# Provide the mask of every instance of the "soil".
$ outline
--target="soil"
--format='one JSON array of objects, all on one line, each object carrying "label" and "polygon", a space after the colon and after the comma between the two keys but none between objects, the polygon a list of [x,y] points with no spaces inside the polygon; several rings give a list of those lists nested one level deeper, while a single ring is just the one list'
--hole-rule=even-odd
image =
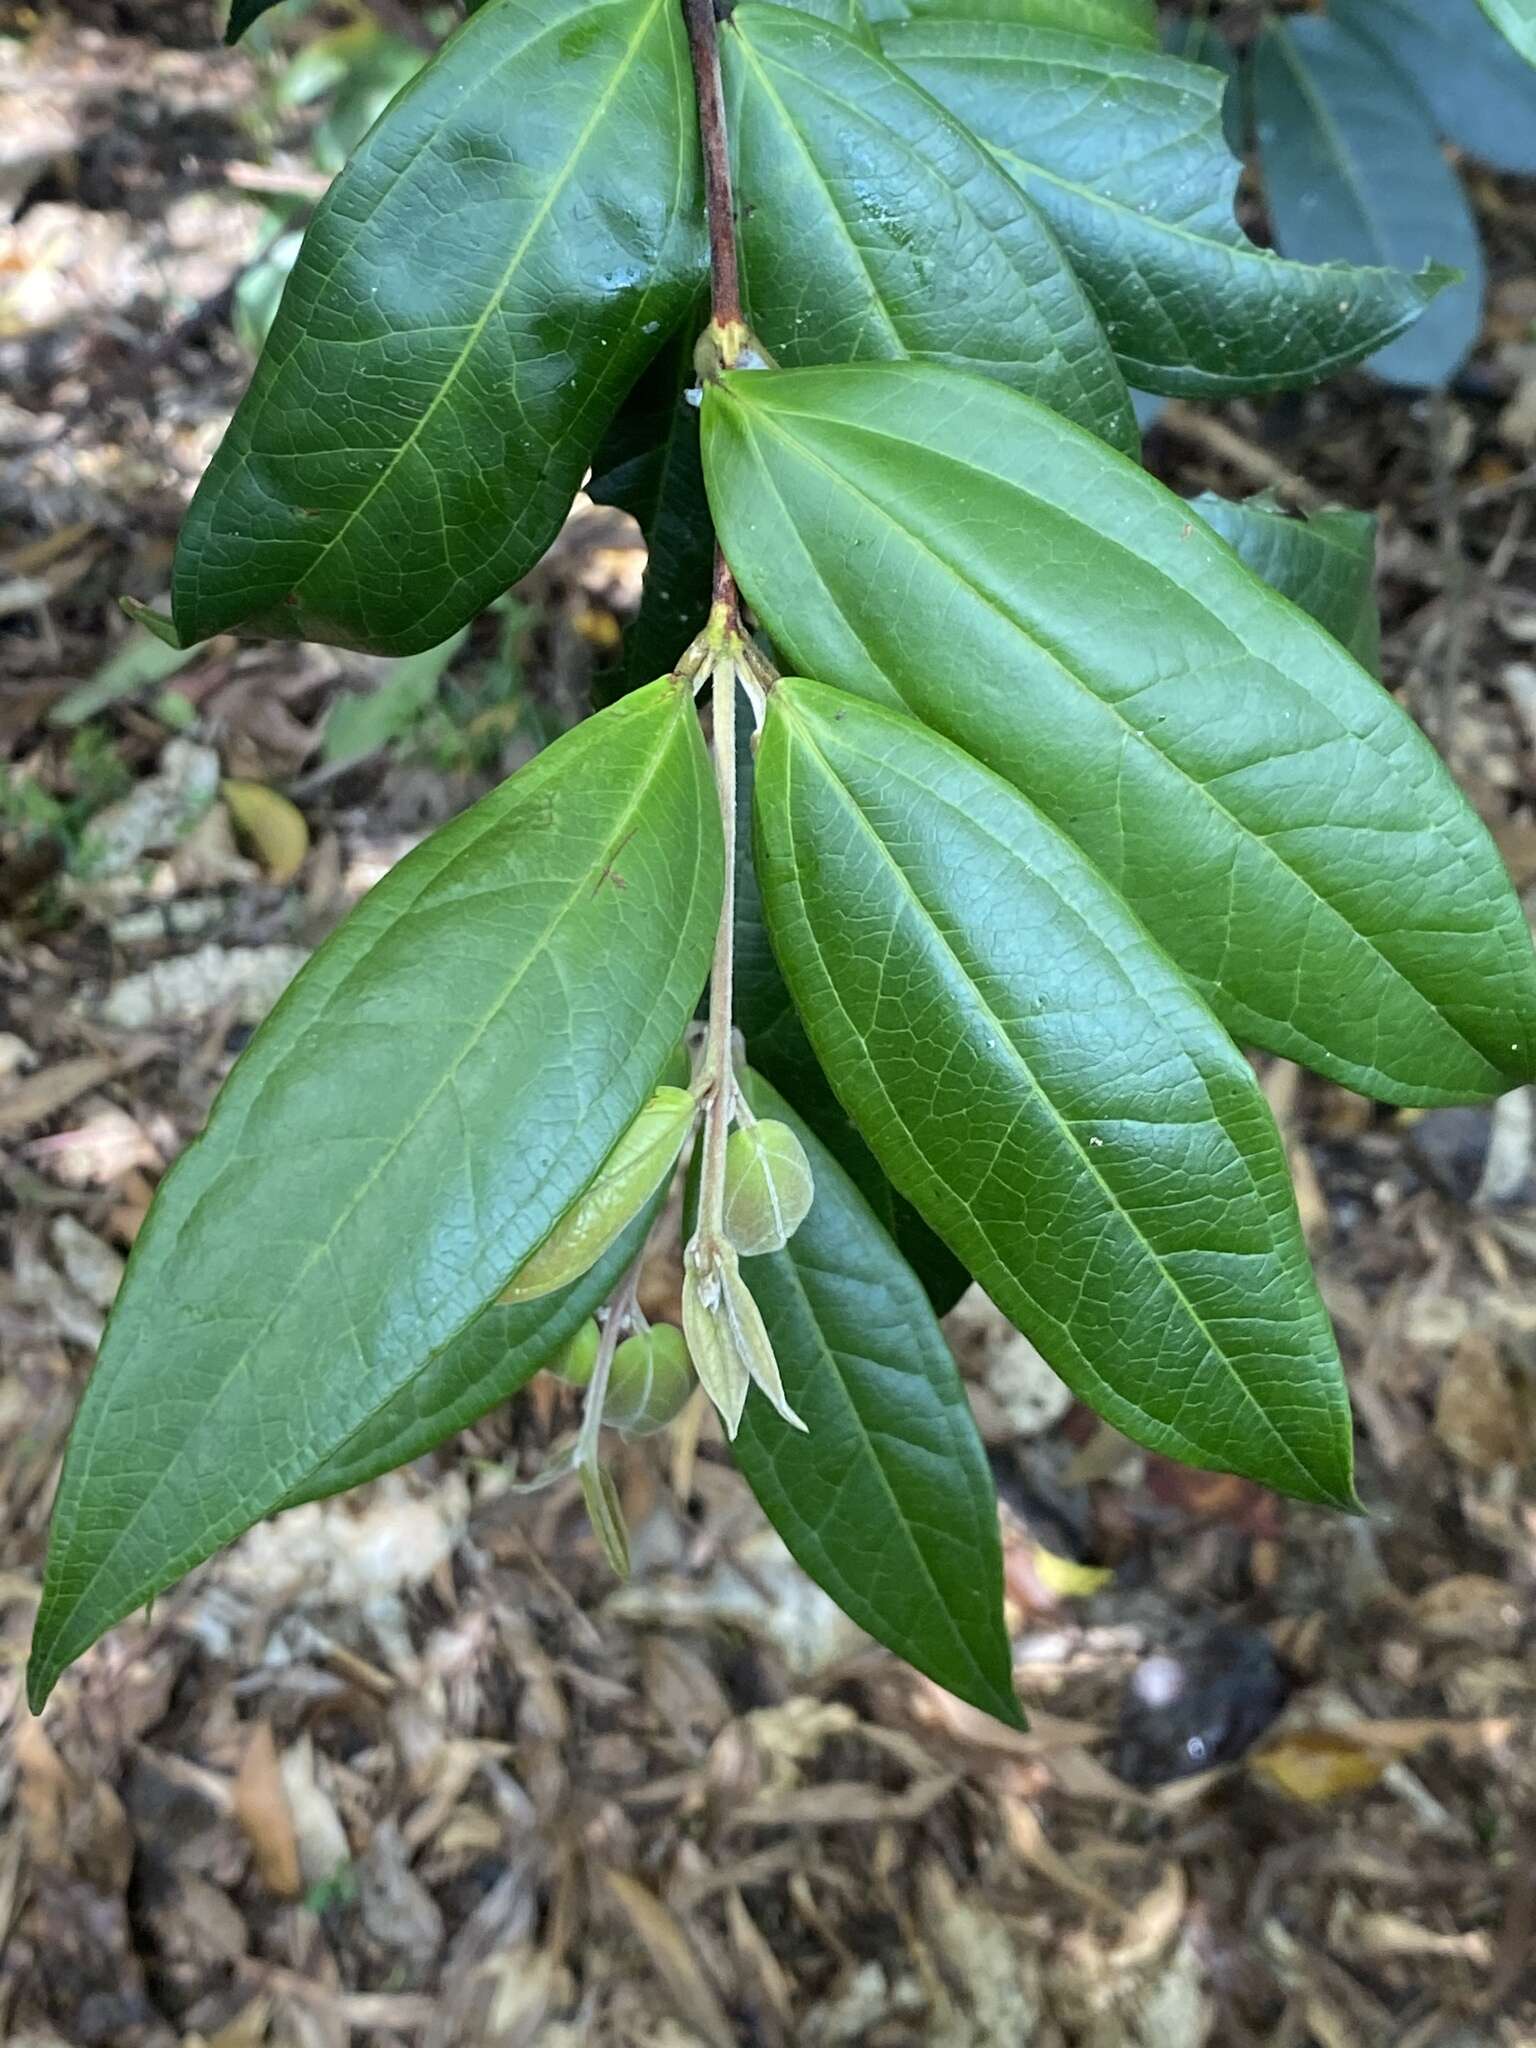
[{"label": "soil", "polygon": [[[1352,1377],[1366,1518],[1335,1518],[1141,1455],[1061,1399],[1025,1343],[975,1294],[948,1323],[999,1472],[1024,1736],[988,1724],[867,1645],[788,1562],[707,1426],[630,1448],[619,1468],[636,1572],[617,1587],[567,1490],[519,1496],[509,1479],[565,1419],[546,1387],[391,1480],[257,1529],[83,1659],[36,1722],[20,1689],[59,1454],[122,1264],[160,1173],[195,1131],[231,1059],[295,965],[402,849],[506,772],[581,703],[635,603],[642,555],[627,521],[583,504],[508,618],[482,621],[406,737],[350,759],[326,752],[333,705],[381,683],[381,664],[324,650],[222,642],[71,721],[68,705],[131,638],[116,597],[162,600],[178,518],[251,367],[230,316],[275,187],[313,199],[312,109],[275,108],[272,59],[222,50],[203,0],[80,0],[0,11],[0,836],[0,1793],[0,2038],[21,2048],[574,2048],[580,2043],[834,2048],[1531,2048],[1536,2042],[1536,1472],[1536,1111],[1527,1093],[1487,1110],[1394,1114],[1271,1060],[1262,1065]],[[1432,401],[1355,374],[1307,396],[1163,411],[1147,459],[1173,488],[1345,503],[1379,513],[1385,680],[1424,722],[1495,832],[1522,891],[1536,889],[1536,190],[1468,166],[1494,274],[1484,343],[1449,397]],[[205,777],[260,783],[276,800],[252,815],[226,794],[185,834],[175,807]],[[646,1280],[658,1304],[677,1284],[664,1261]],[[318,6],[295,39],[344,15]]]}]

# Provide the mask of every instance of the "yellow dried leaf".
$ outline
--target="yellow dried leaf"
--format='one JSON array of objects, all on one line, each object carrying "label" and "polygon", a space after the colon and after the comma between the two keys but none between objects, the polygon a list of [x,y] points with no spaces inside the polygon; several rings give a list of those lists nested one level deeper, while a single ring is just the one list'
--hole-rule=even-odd
[{"label": "yellow dried leaf", "polygon": [[1060,1598],[1079,1598],[1088,1597],[1110,1583],[1114,1575],[1113,1568],[1088,1566],[1063,1557],[1036,1543],[1032,1552],[1032,1562],[1036,1576],[1047,1591]]},{"label": "yellow dried leaf", "polygon": [[238,835],[258,860],[269,881],[284,885],[296,876],[308,852],[310,843],[308,826],[302,814],[291,801],[269,786],[249,780],[227,779],[219,785],[222,799]]},{"label": "yellow dried leaf", "polygon": [[233,1815],[250,1842],[258,1874],[268,1890],[280,1898],[298,1898],[303,1890],[297,1833],[272,1731],[266,1722],[256,1724],[237,1773],[233,1796]]},{"label": "yellow dried leaf", "polygon": [[1273,1788],[1304,1804],[1321,1804],[1375,1787],[1382,1777],[1389,1759],[1344,1735],[1325,1730],[1301,1730],[1283,1736],[1249,1759],[1251,1768]]}]

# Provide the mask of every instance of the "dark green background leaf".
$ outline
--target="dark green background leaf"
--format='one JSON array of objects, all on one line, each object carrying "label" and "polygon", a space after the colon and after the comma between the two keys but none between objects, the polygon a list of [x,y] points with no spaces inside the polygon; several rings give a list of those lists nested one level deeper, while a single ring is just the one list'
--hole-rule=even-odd
[{"label": "dark green background leaf", "polygon": [[235,627],[400,654],[438,644],[532,566],[558,530],[606,423],[664,331],[681,321],[697,294],[702,234],[691,80],[680,14],[671,0],[492,0],[469,19],[371,132],[316,213],[248,394],[194,500],[178,546],[173,585],[175,619],[185,641]]},{"label": "dark green background leaf", "polygon": [[594,460],[589,493],[597,502],[616,505],[637,520],[648,548],[640,613],[625,632],[622,661],[617,674],[602,678],[603,694],[612,697],[670,671],[705,623],[710,605],[714,542],[700,464],[698,411],[683,395],[694,384],[693,345],[710,317],[707,301],[680,327],[625,400]]},{"label": "dark green background leaf", "polygon": [[817,1190],[810,1214],[782,1253],[742,1260],[742,1272],[764,1318],[791,1403],[808,1426],[805,1434],[791,1429],[754,1389],[732,1452],[770,1519],[800,1564],[863,1629],[953,1693],[1015,1727],[1024,1725],[1012,1688],[994,1485],[953,1357],[912,1274],[846,1174],[793,1109],[757,1076],[745,1090],[755,1114],[782,1119],[796,1131],[811,1161]]},{"label": "dark green background leaf", "polygon": [[278,4],[280,0],[232,0],[225,37],[226,44],[234,46],[261,16]]},{"label": "dark green background leaf", "polygon": [[1482,318],[1483,268],[1478,227],[1435,134],[1433,119],[1412,82],[1382,50],[1332,19],[1298,17],[1267,27],[1255,52],[1253,78],[1256,126],[1276,240],[1287,253],[1311,263],[1339,259],[1362,264],[1396,264],[1408,269],[1429,258],[1462,270],[1463,280],[1443,291],[1416,325],[1371,358],[1370,368],[1392,381],[1413,386],[1440,384],[1452,376],[1476,341]]},{"label": "dark green background leaf", "polygon": [[1205,65],[1011,24],[938,20],[891,25],[880,36],[885,52],[985,141],[1050,220],[1095,305],[1129,380],[1143,390],[1209,397],[1312,383],[1370,354],[1413,322],[1443,280],[1378,269],[1317,268],[1286,261],[1250,243],[1235,222],[1233,203],[1239,167],[1228,153],[1222,128],[1223,80]]},{"label": "dark green background leaf", "polygon": [[1332,0],[1330,15],[1341,24],[1384,50],[1413,79],[1442,133],[1474,155],[1502,169],[1527,174],[1536,173],[1536,75],[1529,60],[1536,55],[1536,11],[1524,0],[1528,57],[1519,56],[1489,22],[1476,0]]},{"label": "dark green background leaf", "polygon": [[1227,542],[1254,573],[1313,616],[1373,675],[1380,670],[1380,620],[1374,585],[1376,520],[1372,515],[1338,506],[1325,507],[1306,517],[1288,516],[1269,492],[1245,501],[1230,501],[1207,492],[1191,501],[1192,509]]},{"label": "dark green background leaf", "polygon": [[759,756],[756,811],[759,875],[776,948],[819,1058],[887,1173],[1078,1396],[1141,1444],[1193,1463],[1238,1472],[1303,1498],[1345,1506],[1352,1500],[1349,1406],[1332,1333],[1312,1279],[1279,1136],[1251,1068],[1120,900],[1072,844],[999,777],[904,715],[798,680],[775,690]]},{"label": "dark green background leaf", "polygon": [[136,1246],[70,1441],[54,1522],[30,1683],[39,1703],[62,1668],[114,1621],[302,1488],[348,1448],[459,1335],[547,1233],[641,1107],[690,1018],[711,951],[722,886],[718,817],[707,756],[686,690],[659,684],[579,727],[395,867],[306,967],[235,1067],[201,1136],[166,1179]]},{"label": "dark green background leaf", "polygon": [[1010,778],[1082,846],[1239,1035],[1393,1102],[1475,1099],[1536,1073],[1536,963],[1525,918],[1488,836],[1413,723],[1325,632],[1263,588],[1162,485],[1066,421],[991,382],[908,362],[731,375],[705,393],[703,448],[711,503],[730,564],[789,667],[918,715]]},{"label": "dark green background leaf", "polygon": [[1132,454],[1140,440],[1125,385],[1087,298],[1035,206],[978,142],[873,50],[784,7],[743,0],[721,38],[736,162],[736,186],[747,319],[775,359],[788,365],[909,356],[952,362],[1024,389]]}]

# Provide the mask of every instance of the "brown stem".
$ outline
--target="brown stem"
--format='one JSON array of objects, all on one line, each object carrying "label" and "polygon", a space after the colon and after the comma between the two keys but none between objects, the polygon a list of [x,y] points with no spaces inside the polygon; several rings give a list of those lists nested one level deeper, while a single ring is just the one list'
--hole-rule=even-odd
[{"label": "brown stem", "polygon": [[714,322],[721,327],[743,321],[728,140],[725,121],[714,0],[682,0],[694,73],[703,161],[711,270],[711,309]]}]

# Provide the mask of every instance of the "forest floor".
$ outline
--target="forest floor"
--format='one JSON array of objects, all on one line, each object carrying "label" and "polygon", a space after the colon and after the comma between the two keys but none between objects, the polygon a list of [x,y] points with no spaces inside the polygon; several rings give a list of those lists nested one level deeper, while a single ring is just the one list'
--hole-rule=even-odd
[{"label": "forest floor", "polygon": [[[1393,1114],[1273,1061],[1263,1067],[1352,1379],[1367,1519],[1338,1519],[1141,1456],[1058,1397],[1027,1346],[975,1296],[949,1322],[1000,1476],[1024,1736],[988,1724],[867,1645],[790,1564],[706,1426],[628,1450],[620,1474],[637,1569],[616,1586],[567,1491],[514,1496],[508,1473],[561,1419],[540,1391],[402,1475],[257,1529],[83,1659],[36,1722],[21,1688],[57,1460],[107,1306],[158,1176],[195,1131],[231,1058],[304,955],[405,847],[512,767],[580,701],[635,603],[642,557],[628,522],[587,506],[510,609],[425,675],[315,648],[214,642],[173,674],[126,625],[116,595],[159,601],[185,501],[250,371],[231,317],[275,184],[313,195],[312,110],[278,112],[259,60],[221,51],[204,0],[0,7],[0,759],[0,1647],[0,2038],[18,2048],[728,2048],[1245,2048],[1534,2048],[1536,2027],[1536,1113],[1527,1094],[1488,1111]],[[1470,169],[1495,277],[1485,343],[1450,399],[1436,404],[1356,375],[1309,396],[1165,411],[1147,459],[1172,486],[1379,511],[1385,679],[1422,719],[1491,825],[1523,891],[1536,888],[1536,191]],[[646,1283],[661,1306],[677,1283],[663,1263]]]}]

